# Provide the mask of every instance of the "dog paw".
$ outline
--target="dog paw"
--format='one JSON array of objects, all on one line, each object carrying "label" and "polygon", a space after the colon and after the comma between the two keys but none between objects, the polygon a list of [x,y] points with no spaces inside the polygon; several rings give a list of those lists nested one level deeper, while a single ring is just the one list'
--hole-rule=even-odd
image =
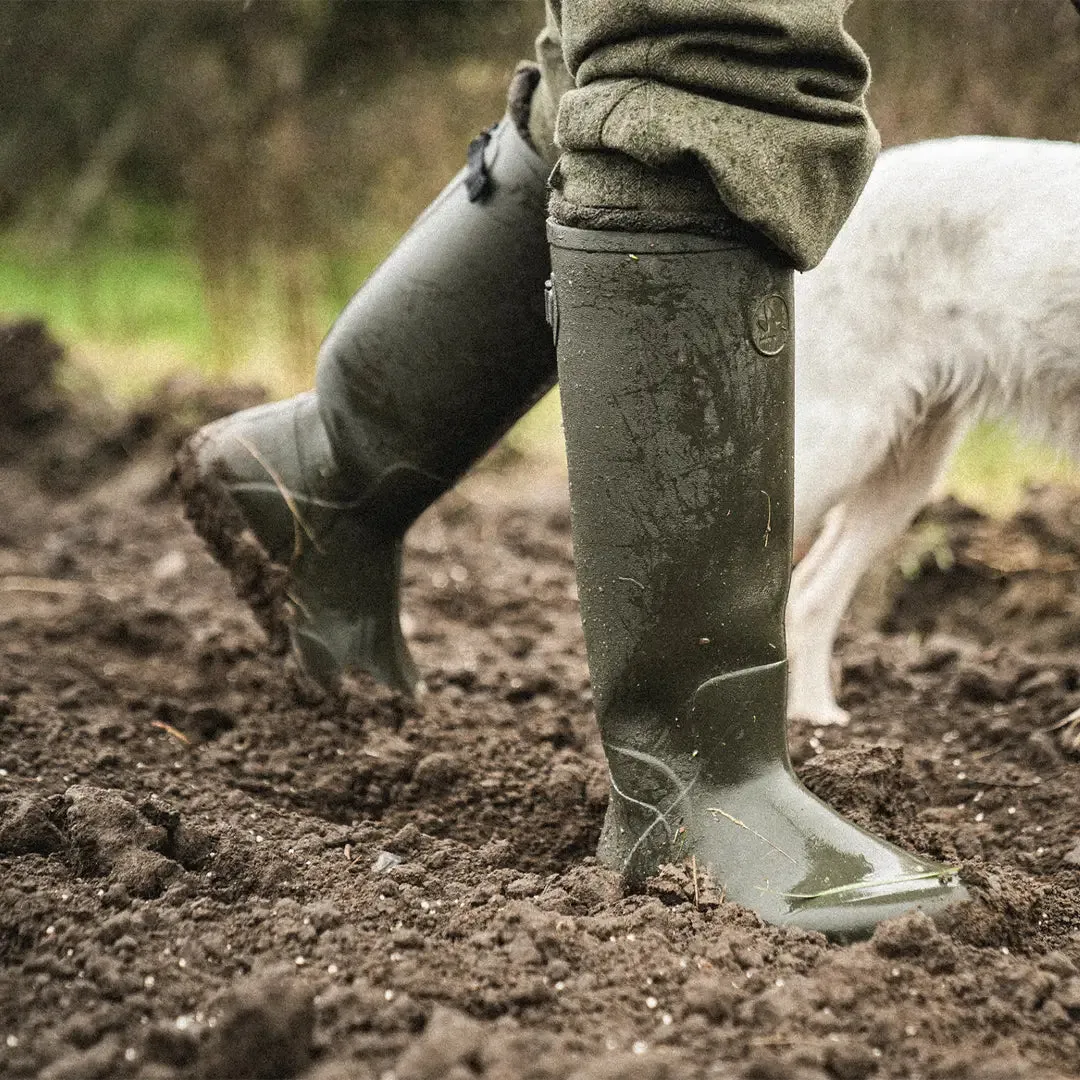
[{"label": "dog paw", "polygon": [[1074,710],[1050,727],[1050,731],[1056,732],[1058,745],[1064,752],[1070,755],[1075,755],[1080,752],[1080,708]]},{"label": "dog paw", "polygon": [[850,714],[834,702],[819,702],[809,703],[793,701],[789,701],[788,710],[789,719],[802,721],[815,727],[846,726],[850,723]]}]

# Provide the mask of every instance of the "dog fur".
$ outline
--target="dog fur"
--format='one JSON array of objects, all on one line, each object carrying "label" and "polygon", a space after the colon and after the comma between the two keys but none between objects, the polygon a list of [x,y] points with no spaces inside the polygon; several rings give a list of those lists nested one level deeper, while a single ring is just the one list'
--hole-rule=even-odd
[{"label": "dog fur", "polygon": [[925,503],[963,434],[981,417],[1009,418],[1026,432],[1075,457],[1080,447],[1080,147],[1071,143],[967,136],[910,145],[883,153],[852,215],[821,265],[796,280],[796,417],[795,550],[807,552],[793,574],[787,617],[790,665],[789,713],[822,725],[848,722],[832,691],[831,658],[838,626],[865,570],[885,554]]}]

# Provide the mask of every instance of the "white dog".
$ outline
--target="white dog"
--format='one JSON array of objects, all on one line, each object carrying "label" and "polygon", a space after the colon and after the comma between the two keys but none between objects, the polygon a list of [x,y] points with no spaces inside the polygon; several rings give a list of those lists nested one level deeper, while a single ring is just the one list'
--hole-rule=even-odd
[{"label": "white dog", "polygon": [[1080,452],[1080,145],[1001,138],[967,137],[909,145],[883,153],[856,208],[821,266],[796,280],[796,438],[795,547],[808,552],[794,571],[787,616],[790,662],[789,713],[822,724],[847,723],[848,716],[834,700],[830,657],[839,623],[865,569],[888,550],[925,503],[963,433],[981,416],[1005,416],[1074,457]]}]

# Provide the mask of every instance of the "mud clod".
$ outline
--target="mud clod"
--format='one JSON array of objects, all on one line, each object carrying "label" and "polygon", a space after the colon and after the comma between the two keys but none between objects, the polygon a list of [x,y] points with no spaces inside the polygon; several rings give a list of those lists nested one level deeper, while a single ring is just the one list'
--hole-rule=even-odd
[{"label": "mud clod", "polygon": [[683,987],[682,994],[686,1009],[691,1013],[699,1013],[715,1023],[721,1023],[729,1019],[734,1015],[740,996],[731,984],[731,979],[720,976],[697,975],[688,980]]},{"label": "mud clod", "polygon": [[484,1040],[484,1029],[477,1021],[454,1010],[437,1005],[422,1036],[398,1061],[394,1070],[399,1080],[437,1080],[450,1075],[455,1067],[464,1067],[469,1075],[479,1071],[481,1050]]},{"label": "mud clod", "polygon": [[60,825],[59,809],[55,800],[32,796],[0,801],[0,855],[51,854],[62,850],[65,844],[65,838]]},{"label": "mud clod", "polygon": [[42,322],[34,319],[0,325],[0,355],[3,359],[4,373],[0,383],[0,427],[18,428],[41,422],[45,418],[57,416],[62,407],[62,398],[55,385],[55,377],[65,352],[63,346],[52,337]]},{"label": "mud clod", "polygon": [[168,841],[168,832],[163,826],[151,823],[121,792],[106,790],[87,785],[78,785],[65,791],[67,829],[77,872],[89,876],[106,876],[135,895],[148,897],[159,895],[170,880],[182,872],[182,866],[161,854]]},{"label": "mud clod", "polygon": [[287,568],[275,564],[249,528],[240,510],[232,500],[222,479],[199,463],[196,446],[188,442],[178,453],[173,473],[182,498],[187,519],[218,560],[229,572],[237,596],[244,601],[266,633],[270,650],[279,656],[289,648],[289,604],[287,596]]},{"label": "mud clod", "polygon": [[315,1014],[312,990],[283,971],[241,981],[219,1003],[219,1017],[200,1055],[196,1073],[198,1080],[260,1080],[271,1077],[287,1080],[300,1074],[312,1060]]}]

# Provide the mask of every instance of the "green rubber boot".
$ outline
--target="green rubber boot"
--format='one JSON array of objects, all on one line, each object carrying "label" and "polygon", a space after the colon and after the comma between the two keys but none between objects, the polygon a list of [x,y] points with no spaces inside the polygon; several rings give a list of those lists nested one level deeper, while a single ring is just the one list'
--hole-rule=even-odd
[{"label": "green rubber boot", "polygon": [[793,380],[791,271],[754,241],[580,230],[549,223],[553,273],[548,312],[556,333],[581,608],[597,715],[611,775],[611,798],[598,852],[603,862],[638,883],[664,863],[694,861],[734,900],[768,921],[822,931],[838,941],[865,938],[879,921],[918,906],[932,913],[967,896],[950,868],[911,855],[852,825],[804,788],[793,772],[786,747],[784,611],[791,565]]},{"label": "green rubber boot", "polygon": [[554,350],[544,312],[543,285],[550,264],[543,223],[547,168],[508,119],[470,146],[469,162],[350,301],[321,347],[314,392],[230,416],[200,430],[182,451],[177,470],[187,514],[270,635],[272,644],[284,648],[290,640],[305,672],[329,689],[346,670],[361,670],[402,691],[413,692],[418,679],[399,625],[401,541],[409,525],[503,435],[556,381]]}]

